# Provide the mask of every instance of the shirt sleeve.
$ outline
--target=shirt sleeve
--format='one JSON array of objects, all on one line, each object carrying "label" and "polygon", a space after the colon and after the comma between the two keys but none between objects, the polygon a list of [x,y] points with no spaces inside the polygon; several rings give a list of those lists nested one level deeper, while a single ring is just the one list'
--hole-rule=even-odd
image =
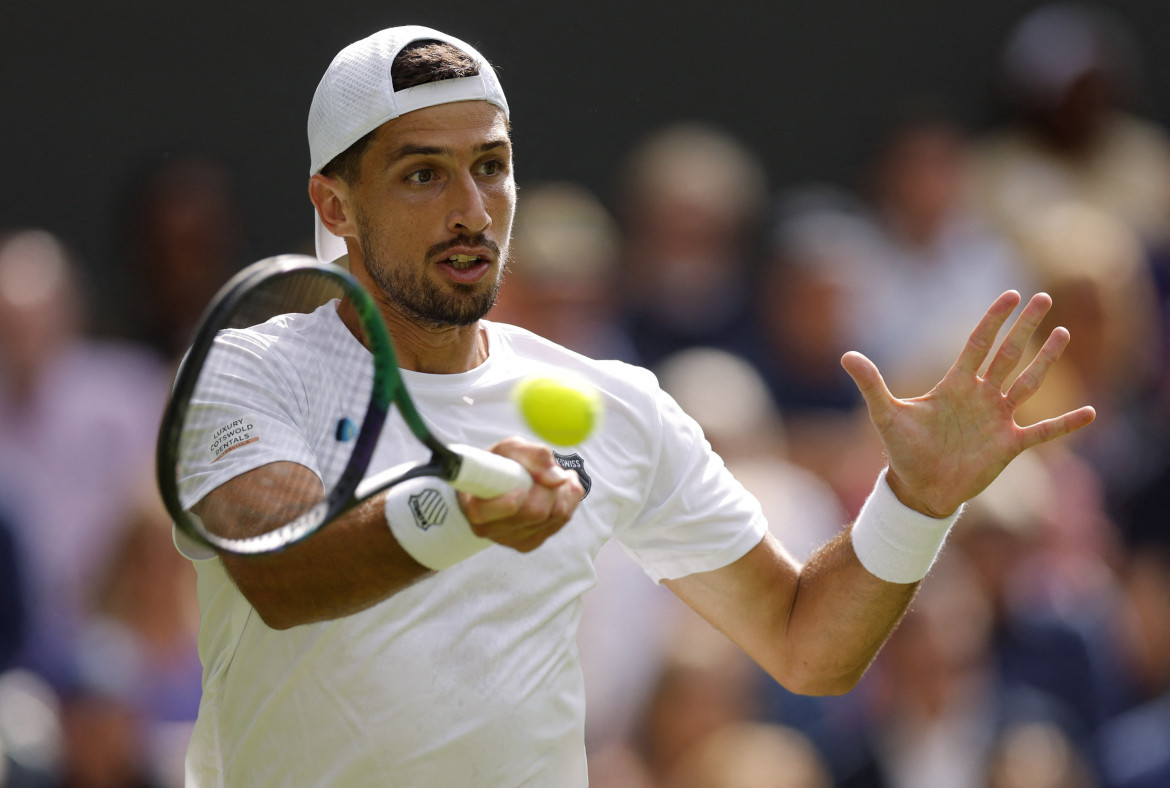
[{"label": "shirt sleeve", "polygon": [[279,354],[265,352],[261,339],[242,332],[229,332],[219,337],[205,364],[202,381],[191,400],[181,440],[192,450],[180,452],[180,464],[177,470],[180,502],[186,508],[193,506],[212,490],[238,475],[275,461],[290,461],[300,464],[321,475],[305,429],[302,398],[298,396],[297,376],[282,367]]},{"label": "shirt sleeve", "polygon": [[655,385],[651,426],[657,430],[651,441],[649,474],[644,503],[639,517],[616,531],[615,537],[630,556],[656,582],[720,568],[740,558],[761,541],[768,527],[759,502],[736,480],[706,440],[698,423],[683,411],[675,400]]}]

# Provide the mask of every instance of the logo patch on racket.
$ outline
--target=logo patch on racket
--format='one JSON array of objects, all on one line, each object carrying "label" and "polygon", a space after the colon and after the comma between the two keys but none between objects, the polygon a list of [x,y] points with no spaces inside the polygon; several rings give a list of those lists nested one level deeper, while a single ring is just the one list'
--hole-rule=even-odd
[{"label": "logo patch on racket", "polygon": [[591,478],[584,468],[585,460],[577,453],[567,454],[563,454],[554,451],[554,456],[558,464],[567,471],[571,470],[576,472],[584,490],[582,500],[587,497],[591,489],[592,483]]},{"label": "logo patch on racket", "polygon": [[424,531],[433,526],[440,525],[445,522],[448,512],[447,505],[441,493],[433,488],[428,488],[409,497],[409,506],[417,526]]},{"label": "logo patch on racket", "polygon": [[213,463],[221,459],[229,452],[240,447],[258,441],[260,437],[256,433],[254,424],[246,418],[240,418],[223,425],[212,433],[211,441],[209,447],[209,454]]}]

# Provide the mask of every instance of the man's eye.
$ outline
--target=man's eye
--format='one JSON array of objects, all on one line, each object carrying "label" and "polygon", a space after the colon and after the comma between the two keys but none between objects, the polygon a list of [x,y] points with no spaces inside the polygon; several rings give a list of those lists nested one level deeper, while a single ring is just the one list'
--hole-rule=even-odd
[{"label": "man's eye", "polygon": [[434,171],[423,169],[410,174],[406,180],[417,183],[430,183],[434,178]]},{"label": "man's eye", "polygon": [[504,170],[503,163],[497,160],[491,160],[483,163],[481,167],[481,172],[485,175],[490,176],[498,174]]}]

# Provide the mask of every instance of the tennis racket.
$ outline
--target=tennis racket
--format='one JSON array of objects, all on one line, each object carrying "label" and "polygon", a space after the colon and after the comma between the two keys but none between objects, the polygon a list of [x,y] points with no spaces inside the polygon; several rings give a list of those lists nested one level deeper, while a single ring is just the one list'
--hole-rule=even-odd
[{"label": "tennis racket", "polygon": [[[400,373],[393,344],[373,298],[344,268],[301,255],[281,255],[249,265],[226,283],[206,309],[188,353],[181,364],[161,423],[156,456],[156,473],[161,496],[177,527],[190,537],[216,550],[237,554],[259,554],[278,550],[305,538],[370,496],[408,479],[430,476],[445,480],[456,489],[484,499],[533,484],[529,472],[514,461],[479,448],[445,444],[435,437],[414,405]],[[318,434],[311,456],[319,471],[312,477],[314,489],[264,489],[263,498],[280,508],[279,525],[259,533],[241,533],[225,525],[209,526],[191,510],[200,478],[215,479],[216,463],[271,436],[251,433],[257,428],[247,414],[252,397],[274,388],[289,392],[290,402],[317,402],[314,413],[286,417],[330,426],[323,439]],[[410,432],[430,451],[429,461],[404,465],[366,480],[366,472],[392,406],[396,406]],[[305,356],[300,367],[290,361],[289,339],[318,309],[338,311],[332,318],[332,345]],[[265,378],[265,353],[284,358],[284,373]]]}]

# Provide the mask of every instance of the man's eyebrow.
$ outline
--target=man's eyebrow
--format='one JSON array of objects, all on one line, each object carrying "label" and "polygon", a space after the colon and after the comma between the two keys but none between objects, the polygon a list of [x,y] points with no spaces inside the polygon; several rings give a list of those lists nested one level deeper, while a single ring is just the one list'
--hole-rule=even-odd
[{"label": "man's eyebrow", "polygon": [[[393,162],[412,156],[455,156],[455,149],[445,146],[437,146],[406,143],[398,148],[390,155],[389,160]],[[484,141],[473,150],[477,155],[499,148],[509,146],[509,141],[505,138]]]}]

